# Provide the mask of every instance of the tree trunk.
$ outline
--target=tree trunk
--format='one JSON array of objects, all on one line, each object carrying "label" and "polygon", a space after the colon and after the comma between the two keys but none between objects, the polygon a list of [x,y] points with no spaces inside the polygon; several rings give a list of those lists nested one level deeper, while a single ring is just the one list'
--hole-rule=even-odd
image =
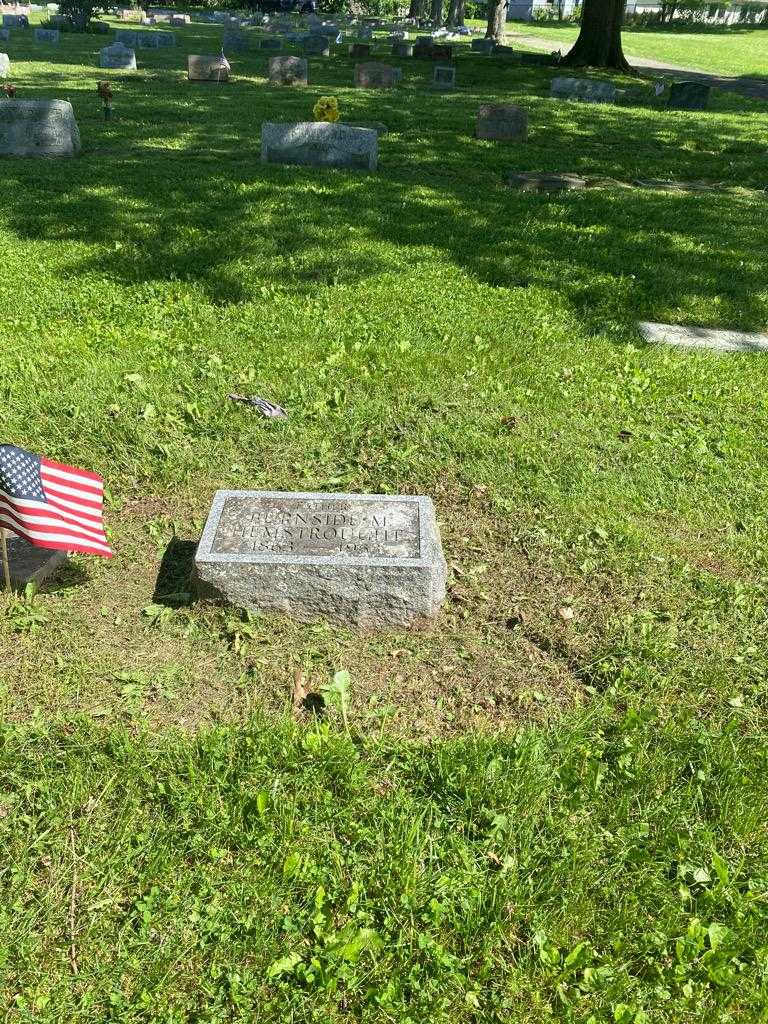
[{"label": "tree trunk", "polygon": [[488,9],[488,19],[486,33],[486,38],[492,38],[498,43],[502,44],[504,40],[504,28],[506,23],[507,7],[507,0],[489,0]]},{"label": "tree trunk", "polygon": [[412,19],[421,20],[424,16],[425,4],[426,0],[410,0],[410,5],[408,15],[408,17]]},{"label": "tree trunk", "polygon": [[442,26],[443,22],[443,0],[432,0],[431,9],[431,21],[436,28]]},{"label": "tree trunk", "polygon": [[622,49],[621,33],[625,4],[625,0],[584,0],[582,12],[580,33],[572,49],[563,59],[562,64],[566,66],[590,66],[602,68],[613,68],[624,71],[631,71]]},{"label": "tree trunk", "polygon": [[447,25],[455,28],[465,25],[465,0],[450,0],[450,6],[447,21]]}]

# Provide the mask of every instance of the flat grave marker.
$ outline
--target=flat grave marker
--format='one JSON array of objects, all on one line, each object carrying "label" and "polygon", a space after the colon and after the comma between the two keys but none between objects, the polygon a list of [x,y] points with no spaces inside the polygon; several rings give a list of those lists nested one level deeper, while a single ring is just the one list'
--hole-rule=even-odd
[{"label": "flat grave marker", "polygon": [[722,352],[740,352],[745,353],[768,352],[768,334],[753,333],[650,322],[640,322],[638,325],[640,332],[648,343],[669,345],[679,347],[712,350]]},{"label": "flat grave marker", "polygon": [[328,620],[345,626],[402,628],[436,616],[445,597],[446,565],[431,499],[423,496],[241,491],[217,491],[194,559],[199,594],[257,611],[281,613],[302,621]]},{"label": "flat grave marker", "polygon": [[617,89],[614,83],[596,80],[582,79],[561,76],[553,79],[551,83],[550,94],[552,98],[571,100],[590,103],[615,103],[617,98]]},{"label": "flat grave marker", "polygon": [[479,108],[477,120],[476,135],[478,139],[503,141],[526,142],[528,135],[528,112],[523,108],[514,104],[484,104]]},{"label": "flat grave marker", "polygon": [[265,122],[262,126],[261,158],[263,162],[305,166],[333,167],[373,171],[377,169],[378,155],[378,133],[374,130],[352,127],[341,123],[317,122],[273,123]]}]

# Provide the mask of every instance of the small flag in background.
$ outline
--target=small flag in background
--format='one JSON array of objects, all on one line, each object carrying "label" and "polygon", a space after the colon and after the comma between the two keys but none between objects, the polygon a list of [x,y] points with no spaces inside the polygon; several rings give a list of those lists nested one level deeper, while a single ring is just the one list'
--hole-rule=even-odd
[{"label": "small flag in background", "polygon": [[112,552],[107,542],[103,526],[103,482],[96,474],[48,460],[12,445],[0,445],[0,526],[10,530],[35,546],[111,557]]}]

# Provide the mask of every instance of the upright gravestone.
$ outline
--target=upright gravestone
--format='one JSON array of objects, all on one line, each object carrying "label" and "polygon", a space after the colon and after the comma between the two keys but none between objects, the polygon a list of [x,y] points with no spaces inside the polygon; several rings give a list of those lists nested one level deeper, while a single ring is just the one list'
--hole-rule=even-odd
[{"label": "upright gravestone", "polygon": [[11,70],[10,59],[8,55],[0,52],[0,78],[4,78],[9,75]]},{"label": "upright gravestone", "polygon": [[238,31],[229,31],[224,33],[223,40],[223,47],[225,51],[236,52],[247,52],[249,48],[249,39],[246,34]]},{"label": "upright gravestone", "polygon": [[173,14],[170,18],[170,23],[171,27],[183,27],[191,23],[191,16],[184,14]]},{"label": "upright gravestone", "polygon": [[74,157],[80,150],[80,136],[71,103],[60,100],[0,100],[0,156],[27,157]]},{"label": "upright gravestone", "polygon": [[378,157],[378,133],[373,129],[354,128],[340,123],[318,122],[276,123],[265,122],[262,126],[261,158],[263,162],[307,166],[336,167],[367,170],[376,170]]},{"label": "upright gravestone", "polygon": [[155,31],[151,32],[137,32],[139,48],[157,48],[172,47],[176,45],[176,41],[174,33],[162,31]]},{"label": "upright gravestone", "polygon": [[58,44],[60,40],[60,34],[58,29],[50,29],[36,28],[34,34],[35,43]]},{"label": "upright gravestone", "polygon": [[443,61],[453,61],[453,49],[450,45],[438,44],[433,44],[428,55],[429,59]]},{"label": "upright gravestone", "polygon": [[456,70],[454,66],[436,65],[434,69],[433,85],[437,89],[444,89],[449,90],[454,88],[456,83]]},{"label": "upright gravestone", "polygon": [[308,84],[308,63],[306,59],[293,56],[270,57],[269,64],[269,81],[271,85],[290,86]]},{"label": "upright gravestone", "polygon": [[707,110],[711,87],[705,83],[693,81],[672,82],[668,104],[669,109],[684,110]]},{"label": "upright gravestone", "polygon": [[3,27],[8,28],[29,28],[29,20],[27,15],[21,15],[3,14],[2,21]]},{"label": "upright gravestone", "polygon": [[135,51],[125,46],[123,43],[115,42],[115,43],[100,50],[100,67],[106,69],[129,70],[137,70],[137,65]]},{"label": "upright gravestone", "polygon": [[32,545],[20,537],[11,535],[7,540],[7,546],[11,585],[14,590],[22,593],[30,583],[40,584],[53,575],[67,560],[66,552]]},{"label": "upright gravestone", "polygon": [[303,38],[303,52],[309,56],[315,56],[330,57],[330,43],[328,37],[321,35],[310,35]]},{"label": "upright gravestone", "polygon": [[188,81],[200,82],[225,83],[229,81],[229,73],[228,66],[218,57],[214,55],[188,55]]},{"label": "upright gravestone", "polygon": [[115,41],[120,43],[135,50],[138,48],[138,37],[142,34],[135,30],[116,30],[115,35]]},{"label": "upright gravestone", "polygon": [[369,62],[355,65],[355,87],[377,89],[395,87],[398,80],[397,69],[392,66],[378,62]]},{"label": "upright gravestone", "polygon": [[307,622],[325,619],[344,626],[398,628],[411,626],[436,616],[445,597],[447,569],[432,501],[423,496],[217,491],[195,557],[196,582],[200,596],[225,601],[233,605],[262,612],[276,612]]},{"label": "upright gravestone", "polygon": [[392,55],[401,58],[410,58],[414,56],[414,44],[406,41],[400,41],[392,44]]},{"label": "upright gravestone", "polygon": [[594,103],[612,103],[616,101],[617,95],[617,88],[612,82],[564,77],[556,77],[551,81],[550,96],[555,98]]},{"label": "upright gravestone", "polygon": [[492,55],[496,47],[495,39],[483,38],[481,39],[475,39],[471,41],[471,51],[474,52],[486,55]]},{"label": "upright gravestone", "polygon": [[487,104],[481,106],[478,112],[476,134],[478,139],[505,141],[526,142],[528,133],[528,115],[526,109],[513,104]]},{"label": "upright gravestone", "polygon": [[351,43],[349,50],[349,54],[351,58],[360,60],[369,58],[372,50],[372,45],[365,43]]},{"label": "upright gravestone", "polygon": [[10,29],[4,28],[0,28],[0,41],[6,42],[10,41],[11,33]]}]

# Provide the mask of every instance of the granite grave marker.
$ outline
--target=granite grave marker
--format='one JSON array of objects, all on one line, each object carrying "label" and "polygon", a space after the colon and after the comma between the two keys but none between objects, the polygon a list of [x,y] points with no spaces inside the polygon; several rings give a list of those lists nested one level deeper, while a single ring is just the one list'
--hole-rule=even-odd
[{"label": "granite grave marker", "polygon": [[261,158],[263,162],[309,166],[332,167],[366,170],[376,170],[378,158],[378,133],[374,130],[350,127],[341,123],[317,122],[277,123],[265,122],[262,126]]},{"label": "granite grave marker", "polygon": [[257,611],[282,613],[304,622],[325,619],[345,626],[402,628],[436,616],[444,599],[447,568],[431,499],[423,496],[217,491],[194,559],[198,594]]},{"label": "granite grave marker", "polygon": [[270,57],[269,64],[269,81],[271,85],[291,86],[308,84],[308,63],[306,59],[293,56]]},{"label": "granite grave marker", "polygon": [[71,103],[61,100],[0,100],[0,156],[27,157],[74,157],[80,150],[80,136]]}]

